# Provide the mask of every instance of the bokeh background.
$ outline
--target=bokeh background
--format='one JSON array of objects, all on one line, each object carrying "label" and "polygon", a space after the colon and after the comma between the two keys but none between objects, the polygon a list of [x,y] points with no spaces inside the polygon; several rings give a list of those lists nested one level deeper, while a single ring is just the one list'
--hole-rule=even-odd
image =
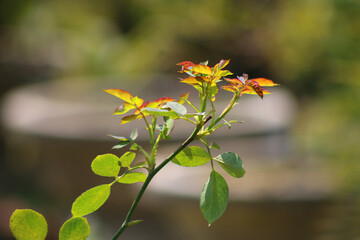
[{"label": "bokeh background", "polygon": [[[226,239],[309,239],[358,239],[360,235],[360,176],[360,106],[360,2],[356,0],[192,0],[105,0],[101,1],[87,0],[69,1],[12,0],[0,2],[0,95],[3,103],[0,160],[1,183],[0,188],[0,239],[9,239],[8,218],[14,208],[32,207],[46,215],[50,226],[49,239],[55,239],[59,225],[69,217],[71,203],[76,196],[87,188],[101,183],[102,179],[88,180],[90,163],[93,157],[111,149],[112,140],[106,138],[107,130],[119,127],[117,118],[108,129],[99,127],[104,121],[101,116],[110,115],[117,102],[100,90],[109,87],[121,87],[144,93],[161,88],[168,92],[168,81],[176,82],[177,62],[188,60],[198,62],[209,60],[211,66],[221,59],[231,59],[229,70],[238,74],[247,73],[252,77],[266,77],[280,84],[286,96],[262,114],[277,114],[279,109],[293,106],[286,123],[276,137],[282,137],[281,145],[274,147],[277,151],[261,153],[263,138],[272,140],[270,132],[243,135],[241,141],[254,143],[257,147],[253,151],[259,160],[254,169],[266,169],[258,177],[266,183],[269,168],[275,173],[268,178],[282,176],[278,183],[287,182],[297,197],[285,201],[287,191],[259,198],[240,195],[233,207],[235,215],[225,214],[217,229],[216,223],[208,230],[200,216],[190,217],[183,212],[201,212],[191,198],[162,193],[166,203],[160,209],[156,198],[143,205],[138,216],[146,219],[142,226],[130,231],[129,238],[156,239],[212,239],[219,230]],[[112,233],[122,220],[130,200],[134,197],[131,186],[123,190],[130,192],[121,198],[125,206],[104,210],[105,218],[93,216],[94,232],[92,239],[102,239]],[[40,114],[48,116],[53,125],[35,121]],[[68,167],[80,170],[74,178],[66,175]],[[274,193],[279,187],[275,184],[260,189]],[[321,182],[319,189],[307,192],[307,188]],[[121,205],[121,201],[115,198],[111,204]],[[29,116],[36,123],[26,125]],[[163,77],[151,79],[155,76],[171,76],[173,80]],[[265,230],[267,238],[257,234]],[[62,99],[68,100],[71,104],[63,104]],[[71,118],[63,118],[63,112]],[[103,106],[92,105],[104,102]],[[79,113],[88,116],[82,119]],[[50,166],[53,160],[58,165]],[[23,121],[27,129],[21,128]]]}]

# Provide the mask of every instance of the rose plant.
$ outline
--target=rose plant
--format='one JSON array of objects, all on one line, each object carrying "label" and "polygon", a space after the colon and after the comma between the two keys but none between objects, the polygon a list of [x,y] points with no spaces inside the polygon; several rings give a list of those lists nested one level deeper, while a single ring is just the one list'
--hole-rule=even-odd
[{"label": "rose plant", "polygon": [[[239,98],[246,94],[255,94],[262,98],[264,94],[271,93],[263,87],[277,85],[273,81],[263,78],[248,79],[248,75],[244,74],[235,78],[228,78],[234,74],[224,68],[228,65],[230,60],[222,60],[213,67],[208,66],[208,61],[198,64],[188,61],[178,63],[181,68],[180,72],[188,75],[179,82],[193,86],[198,92],[198,103],[193,103],[188,100],[189,93],[183,94],[177,99],[163,97],[153,101],[145,101],[141,98],[121,89],[110,89],[104,90],[124,102],[114,110],[114,115],[121,115],[126,114],[121,120],[121,125],[136,120],[143,120],[149,135],[150,150],[145,150],[145,148],[136,142],[138,134],[137,129],[133,129],[129,137],[113,136],[119,143],[112,148],[117,149],[126,147],[130,148],[120,157],[113,154],[105,154],[99,155],[91,162],[91,168],[94,173],[100,176],[111,178],[109,183],[96,186],[84,192],[73,202],[71,210],[72,217],[63,224],[59,232],[59,240],[76,239],[86,239],[90,232],[90,227],[85,216],[97,210],[105,203],[109,196],[112,188],[119,184],[143,183],[123,223],[116,232],[112,239],[118,239],[125,229],[142,221],[131,218],[149,184],[156,174],[170,162],[187,167],[194,167],[203,165],[210,162],[210,175],[200,194],[200,209],[209,226],[217,219],[221,217],[227,207],[229,191],[226,181],[215,169],[215,162],[232,177],[239,178],[243,177],[245,173],[241,159],[236,153],[230,152],[223,153],[217,156],[212,156],[211,149],[221,149],[216,143],[208,141],[208,136],[221,127],[226,126],[230,128],[232,123],[242,122],[237,120],[225,120],[225,118],[238,102]],[[47,223],[42,214],[30,209],[17,209],[10,218],[10,228],[15,238],[19,240],[40,240],[45,239],[47,232]],[[177,119],[190,122],[194,127],[193,131],[176,150],[165,159],[156,159],[160,142],[169,139]],[[218,83],[223,80],[228,83],[220,88],[229,92],[233,95],[228,104],[219,114],[214,105],[219,89]],[[143,161],[134,163],[134,159],[138,154],[142,155]],[[203,147],[189,145],[195,141],[200,141]]]}]

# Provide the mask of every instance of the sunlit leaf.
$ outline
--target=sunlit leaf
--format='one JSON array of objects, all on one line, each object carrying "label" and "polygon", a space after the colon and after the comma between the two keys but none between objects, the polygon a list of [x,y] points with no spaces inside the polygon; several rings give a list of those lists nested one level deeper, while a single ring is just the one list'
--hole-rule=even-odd
[{"label": "sunlit leaf", "polygon": [[178,101],[178,103],[182,104],[188,99],[190,92],[187,93],[182,95],[181,95]]},{"label": "sunlit leaf", "polygon": [[172,161],[177,164],[186,167],[194,167],[202,165],[210,161],[211,157],[208,152],[207,152],[203,149],[197,146],[192,146],[186,148],[177,154],[173,160]]},{"label": "sunlit leaf", "polygon": [[48,228],[47,223],[44,217],[39,213],[33,210],[29,209],[18,209],[13,212],[10,218],[10,229],[14,237],[18,240],[44,240],[47,234]]},{"label": "sunlit leaf", "polygon": [[90,233],[90,227],[88,223],[86,218],[80,217],[75,217],[66,221],[62,226],[59,233],[59,240],[85,240],[88,236]]},{"label": "sunlit leaf", "polygon": [[136,157],[136,153],[128,151],[129,152],[124,153],[120,158],[119,160],[122,167],[128,167],[128,169],[135,158]]},{"label": "sunlit leaf", "polygon": [[259,85],[263,87],[264,86],[268,86],[270,87],[280,85],[273,82],[274,81],[264,78],[254,78],[256,79],[252,79],[249,81],[254,81],[258,82]]},{"label": "sunlit leaf", "polygon": [[217,76],[223,77],[231,75],[233,75],[233,73],[227,70],[220,70],[217,74]]},{"label": "sunlit leaf", "polygon": [[127,102],[131,103],[132,101],[133,96],[128,92],[124,90],[120,89],[105,89],[107,90],[103,90],[106,92],[123,100],[126,102]]},{"label": "sunlit leaf", "polygon": [[230,84],[226,85],[221,87],[222,89],[227,91],[234,92],[236,91],[234,87]]},{"label": "sunlit leaf", "polygon": [[220,174],[215,171],[212,171],[208,180],[205,184],[203,188],[202,192],[200,196],[200,207],[203,215],[210,225],[217,219],[220,218],[225,211],[227,207],[228,202],[229,190],[226,182],[224,178]]},{"label": "sunlit leaf", "polygon": [[144,100],[140,98],[139,98],[136,96],[131,99],[133,104],[137,106],[138,107],[140,107],[144,102]]},{"label": "sunlit leaf", "polygon": [[123,124],[133,121],[137,119],[139,119],[142,117],[138,115],[129,115],[124,117],[121,119],[121,124]]},{"label": "sunlit leaf", "polygon": [[226,152],[214,158],[224,170],[234,177],[239,178],[243,177],[245,173],[245,169],[243,168],[242,161],[238,155],[234,153],[230,152]]},{"label": "sunlit leaf", "polygon": [[127,173],[120,178],[119,178],[118,182],[121,183],[126,184],[130,184],[140,182],[144,182],[146,179],[147,175],[145,173],[137,172],[129,172],[131,173]]},{"label": "sunlit leaf", "polygon": [[182,66],[182,68],[180,72],[185,72],[189,70],[189,69],[195,65],[193,62],[189,61],[186,61],[176,64]]},{"label": "sunlit leaf", "polygon": [[205,65],[198,64],[194,66],[193,65],[192,72],[195,74],[200,74],[211,75],[212,73],[212,71],[210,67]]},{"label": "sunlit leaf", "polygon": [[104,184],[92,188],[86,191],[79,196],[74,202],[72,206],[71,213],[72,213],[74,217],[80,217],[91,213],[95,211],[101,207],[106,201],[108,198],[110,194],[110,185],[108,184]]},{"label": "sunlit leaf", "polygon": [[178,114],[181,115],[183,115],[187,113],[187,109],[182,104],[175,102],[169,102],[168,101],[167,106],[170,108]]},{"label": "sunlit leaf", "polygon": [[200,85],[205,82],[208,82],[207,78],[203,77],[187,77],[189,78],[182,79],[180,82],[189,84],[194,86],[195,85]]},{"label": "sunlit leaf", "polygon": [[99,155],[92,161],[91,166],[92,171],[96,174],[100,176],[110,177],[114,177],[118,176],[120,170],[119,159],[116,155],[112,154],[102,154],[104,155]]}]

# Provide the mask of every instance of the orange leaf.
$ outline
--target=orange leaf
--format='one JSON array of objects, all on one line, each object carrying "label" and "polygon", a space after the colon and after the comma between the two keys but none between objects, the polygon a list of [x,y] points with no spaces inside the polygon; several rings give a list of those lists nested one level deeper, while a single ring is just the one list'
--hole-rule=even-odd
[{"label": "orange leaf", "polygon": [[256,79],[252,79],[249,81],[254,81],[259,82],[257,83],[261,86],[274,86],[279,85],[275,83],[271,80],[264,78],[254,78]]},{"label": "orange leaf", "polygon": [[184,72],[189,71],[189,68],[194,66],[195,64],[193,62],[189,61],[186,61],[176,64],[182,66],[182,68],[180,72]]},{"label": "orange leaf", "polygon": [[200,74],[198,73],[202,74],[211,75],[212,73],[212,71],[210,67],[205,65],[200,64],[196,64],[198,65],[193,66],[192,70],[194,74]]},{"label": "orange leaf", "polygon": [[230,84],[227,85],[223,86],[222,85],[222,89],[227,91],[234,92],[235,92],[235,91],[234,87]]},{"label": "orange leaf", "polygon": [[120,89],[105,89],[107,90],[103,90],[108,93],[125,101],[125,102],[129,102],[129,103],[133,101],[131,100],[133,96],[128,92],[124,90]]},{"label": "orange leaf", "polygon": [[205,78],[201,77],[189,77],[187,78],[183,79],[179,82],[190,84],[188,85],[201,85],[204,81],[205,83]]}]

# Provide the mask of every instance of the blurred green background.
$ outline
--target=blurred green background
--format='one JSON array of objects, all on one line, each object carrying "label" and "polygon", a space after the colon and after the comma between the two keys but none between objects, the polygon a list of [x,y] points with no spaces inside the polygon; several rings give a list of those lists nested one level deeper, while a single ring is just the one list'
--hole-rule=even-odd
[{"label": "blurred green background", "polygon": [[[188,60],[196,62],[208,60],[212,66],[221,59],[231,59],[230,70],[237,73],[247,72],[251,77],[266,77],[280,84],[295,95],[299,105],[292,131],[296,147],[295,151],[306,161],[315,159],[333,169],[333,177],[338,184],[337,189],[340,198],[349,200],[358,207],[360,194],[360,61],[360,0],[214,0],[210,1],[200,0],[101,0],[81,0],[44,1],[36,0],[0,1],[0,67],[1,95],[15,87],[30,83],[51,81],[56,78],[87,76],[121,75],[142,76],[155,73],[174,73],[178,71],[177,62]],[[0,192],[4,196],[16,191],[6,185],[7,177],[5,170],[0,170],[2,184]],[[345,226],[340,226],[346,236],[341,239],[355,239],[357,233],[348,233]]]}]

